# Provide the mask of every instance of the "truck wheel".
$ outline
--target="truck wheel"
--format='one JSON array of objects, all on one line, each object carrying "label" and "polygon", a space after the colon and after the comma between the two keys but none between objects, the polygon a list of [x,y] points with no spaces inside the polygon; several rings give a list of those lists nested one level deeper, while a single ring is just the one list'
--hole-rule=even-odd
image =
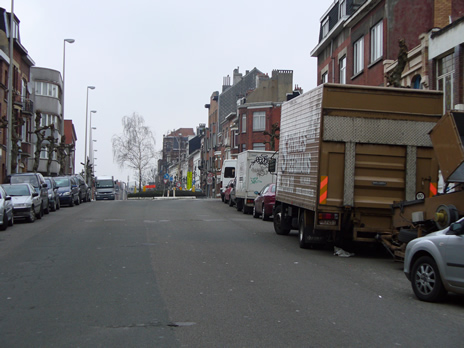
[{"label": "truck wheel", "polygon": [[312,233],[314,228],[314,221],[312,221],[311,217],[307,218],[305,218],[306,215],[311,213],[304,211],[306,210],[301,210],[299,220],[299,244],[300,248],[304,248],[304,249],[308,248],[312,246],[312,244],[307,242],[308,238]]},{"label": "truck wheel", "polygon": [[236,199],[236,209],[237,211],[241,211],[243,207],[243,203],[240,199]]},{"label": "truck wheel", "polygon": [[413,290],[419,300],[431,302],[436,302],[444,298],[447,292],[442,283],[438,268],[433,258],[429,256],[422,256],[414,262],[411,274],[411,282]]},{"label": "truck wheel", "polygon": [[288,235],[290,231],[290,228],[286,227],[285,226],[283,221],[282,206],[280,205],[275,207],[274,217],[273,221],[274,225],[274,229],[277,235]]}]

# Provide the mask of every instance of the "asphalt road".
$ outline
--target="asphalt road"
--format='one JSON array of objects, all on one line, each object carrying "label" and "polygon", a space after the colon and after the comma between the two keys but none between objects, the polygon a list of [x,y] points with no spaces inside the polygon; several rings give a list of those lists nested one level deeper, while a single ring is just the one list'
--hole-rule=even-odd
[{"label": "asphalt road", "polygon": [[276,236],[272,224],[238,212],[217,200],[160,200],[93,202],[51,213],[35,223],[18,223],[0,234],[0,347],[336,347],[461,347],[464,336],[464,297],[450,294],[444,303],[433,304],[417,301],[402,271],[402,264],[394,262],[384,254],[377,256],[367,253],[348,258],[335,257],[330,250],[304,250],[299,248],[296,234],[288,236]]}]

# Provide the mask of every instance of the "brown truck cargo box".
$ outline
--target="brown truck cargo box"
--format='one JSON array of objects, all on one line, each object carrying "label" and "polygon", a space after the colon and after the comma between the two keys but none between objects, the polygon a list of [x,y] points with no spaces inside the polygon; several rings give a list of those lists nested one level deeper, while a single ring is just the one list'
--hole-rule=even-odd
[{"label": "brown truck cargo box", "polygon": [[445,182],[451,182],[460,183],[464,182],[464,150],[463,146],[464,132],[464,112],[451,111],[442,118],[431,131],[430,135],[443,177]]}]

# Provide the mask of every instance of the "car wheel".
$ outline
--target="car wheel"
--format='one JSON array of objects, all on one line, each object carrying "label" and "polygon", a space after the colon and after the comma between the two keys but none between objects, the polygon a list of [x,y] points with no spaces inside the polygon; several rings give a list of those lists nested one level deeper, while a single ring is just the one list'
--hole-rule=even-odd
[{"label": "car wheel", "polygon": [[269,219],[269,215],[265,214],[265,207],[263,202],[262,211],[261,217],[263,221],[268,221]]},{"label": "car wheel", "polygon": [[443,285],[435,260],[429,256],[422,256],[415,261],[412,268],[411,279],[412,288],[417,298],[423,301],[434,302],[440,301],[445,296],[447,292]]},{"label": "car wheel", "polygon": [[8,218],[5,210],[4,212],[3,219],[3,223],[0,227],[1,232],[2,231],[5,231],[7,229],[8,225]]},{"label": "car wheel", "polygon": [[13,212],[10,220],[8,224],[10,225],[8,226],[13,226],[14,224],[14,217]]},{"label": "car wheel", "polygon": [[36,215],[33,207],[31,207],[29,214],[29,218],[28,216],[27,221],[31,223],[35,221],[36,219]]},{"label": "car wheel", "polygon": [[256,205],[253,206],[253,210],[252,214],[253,218],[259,218],[259,213],[257,212]]},{"label": "car wheel", "polygon": [[274,220],[273,218],[274,229],[277,235],[288,235],[290,231],[290,229],[286,227],[285,226],[283,222],[282,215],[282,209],[281,205],[278,205],[275,209]]}]

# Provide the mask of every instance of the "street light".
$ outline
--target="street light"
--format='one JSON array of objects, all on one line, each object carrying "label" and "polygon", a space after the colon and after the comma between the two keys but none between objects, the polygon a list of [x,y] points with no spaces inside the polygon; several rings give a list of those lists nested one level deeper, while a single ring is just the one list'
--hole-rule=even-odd
[{"label": "street light", "polygon": [[73,39],[64,39],[63,46],[63,79],[62,96],[63,94],[62,101],[62,117],[64,121],[64,113],[65,95],[65,51],[66,43],[72,44],[76,41]]},{"label": "street light", "polygon": [[91,90],[95,89],[95,86],[87,86],[87,90],[86,107],[86,115],[85,134],[85,158],[83,164],[84,162],[84,174],[86,181],[88,180],[87,175],[87,139],[88,121],[88,93],[90,88]]},{"label": "street light", "polygon": [[12,96],[13,94],[13,66],[14,56],[13,45],[14,37],[13,33],[14,25],[14,0],[11,0],[10,24],[9,35],[9,56],[8,79],[8,85],[7,108],[8,125],[7,132],[7,175],[11,175],[12,165],[12,132],[13,104],[12,106],[13,100]]}]

